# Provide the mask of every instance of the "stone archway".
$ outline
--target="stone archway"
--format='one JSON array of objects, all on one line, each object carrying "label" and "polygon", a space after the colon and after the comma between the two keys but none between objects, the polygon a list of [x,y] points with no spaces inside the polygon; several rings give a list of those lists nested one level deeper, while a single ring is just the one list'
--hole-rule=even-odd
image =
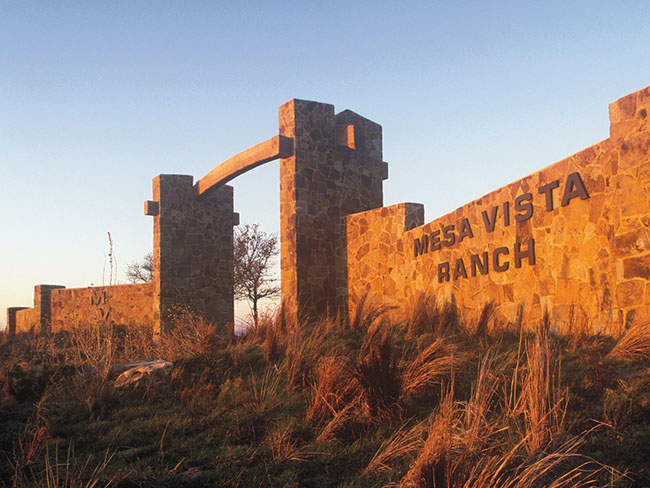
[{"label": "stone archway", "polygon": [[345,312],[347,305],[346,215],[381,207],[383,203],[382,181],[387,178],[387,164],[382,161],[382,126],[348,110],[335,114],[333,105],[294,99],[279,107],[279,135],[248,149],[219,165],[194,184],[191,175],[160,175],[153,179],[153,200],[146,202],[145,213],[154,217],[154,316],[160,331],[166,311],[177,302],[185,303],[212,320],[219,322],[233,322],[232,263],[232,226],[238,224],[238,215],[233,213],[233,189],[225,183],[250,170],[276,159],[280,159],[281,275],[282,297],[288,316],[296,320],[299,313],[318,315],[329,312]]}]

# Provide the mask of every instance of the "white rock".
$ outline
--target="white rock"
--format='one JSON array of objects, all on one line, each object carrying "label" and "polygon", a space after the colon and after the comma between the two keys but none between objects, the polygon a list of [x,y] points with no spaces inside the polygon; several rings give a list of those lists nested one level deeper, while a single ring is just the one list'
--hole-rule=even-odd
[{"label": "white rock", "polygon": [[173,363],[161,359],[136,362],[134,363],[126,363],[130,366],[118,376],[114,383],[114,388],[123,388],[129,386],[136,388],[145,381],[150,380],[159,380],[169,376],[173,367]]}]

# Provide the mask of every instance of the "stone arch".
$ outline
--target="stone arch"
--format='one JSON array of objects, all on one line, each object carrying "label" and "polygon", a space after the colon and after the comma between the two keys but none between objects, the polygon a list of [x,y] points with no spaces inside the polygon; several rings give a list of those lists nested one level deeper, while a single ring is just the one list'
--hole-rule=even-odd
[{"label": "stone arch", "polygon": [[246,172],[275,159],[280,159],[281,277],[282,297],[288,316],[297,320],[299,312],[313,315],[347,312],[347,271],[346,216],[383,206],[383,180],[387,178],[387,165],[382,158],[382,133],[381,126],[349,110],[335,114],[333,105],[310,101],[293,99],[279,107],[279,134],[223,162],[194,184],[191,175],[160,175],[153,179],[153,200],[146,202],[145,213],[154,217],[154,316],[160,329],[167,311],[176,302],[186,303],[212,320],[224,322],[233,321],[232,259],[232,226],[238,224],[238,215],[233,213],[233,189],[225,183]]}]

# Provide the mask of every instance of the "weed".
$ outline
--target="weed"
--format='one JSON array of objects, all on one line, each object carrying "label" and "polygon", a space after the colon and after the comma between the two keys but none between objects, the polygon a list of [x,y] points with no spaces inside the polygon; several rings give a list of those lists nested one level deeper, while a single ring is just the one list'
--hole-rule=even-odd
[{"label": "weed", "polygon": [[36,414],[30,417],[16,443],[14,447],[14,464],[16,472],[22,472],[27,468],[40,461],[42,455],[47,447],[47,443],[51,437],[51,425],[49,421],[43,414],[43,410],[42,403],[38,403]]}]

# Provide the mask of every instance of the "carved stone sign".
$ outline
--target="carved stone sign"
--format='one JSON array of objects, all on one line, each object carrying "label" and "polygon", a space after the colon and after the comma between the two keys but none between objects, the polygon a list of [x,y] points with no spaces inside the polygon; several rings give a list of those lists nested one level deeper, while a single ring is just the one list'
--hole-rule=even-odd
[{"label": "carved stone sign", "polygon": [[510,322],[522,317],[533,323],[548,311],[554,323],[568,327],[578,322],[615,333],[635,322],[650,320],[650,131],[647,114],[650,109],[650,87],[622,98],[610,105],[611,137],[572,156],[465,205],[457,210],[426,224],[421,205],[403,204],[348,216],[348,289],[351,297],[369,294],[371,299],[403,311],[421,293],[454,301],[467,318],[478,315],[485,302],[494,301],[499,318]]}]

